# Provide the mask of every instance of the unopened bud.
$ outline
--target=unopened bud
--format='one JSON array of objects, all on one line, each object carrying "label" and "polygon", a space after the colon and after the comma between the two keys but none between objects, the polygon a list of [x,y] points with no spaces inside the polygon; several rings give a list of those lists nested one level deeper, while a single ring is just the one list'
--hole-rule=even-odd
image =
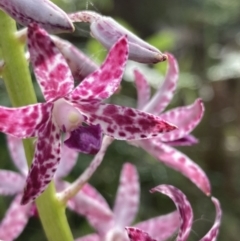
[{"label": "unopened bud", "polygon": [[83,11],[75,13],[69,15],[70,19],[74,22],[89,22],[90,24],[91,33],[102,45],[108,49],[110,49],[117,40],[124,35],[126,35],[128,39],[129,43],[129,59],[142,63],[156,63],[167,60],[167,55],[161,53],[158,49],[147,43],[125,28],[118,23],[116,21],[109,17],[102,16],[94,12],[88,11]]},{"label": "unopened bud", "polygon": [[71,32],[74,30],[74,26],[66,13],[57,6],[48,0],[0,0],[0,8],[10,15],[14,19],[19,23],[27,27],[30,23],[34,22],[38,24],[45,29],[51,32]]}]

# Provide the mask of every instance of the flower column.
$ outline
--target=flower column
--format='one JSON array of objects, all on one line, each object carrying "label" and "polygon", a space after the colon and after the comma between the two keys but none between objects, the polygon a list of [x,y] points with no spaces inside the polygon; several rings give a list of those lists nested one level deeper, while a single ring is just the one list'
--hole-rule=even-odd
[{"label": "flower column", "polygon": [[[2,52],[2,56],[5,62],[5,66],[3,72],[3,76],[8,94],[13,106],[22,106],[36,103],[36,99],[28,67],[24,55],[23,48],[15,36],[16,29],[14,21],[6,14],[0,10],[0,47]],[[58,202],[55,196],[55,190],[52,183],[45,192],[37,201],[38,210],[44,230],[49,241],[72,241],[73,239],[65,214],[65,207]],[[34,148],[31,140],[24,140],[24,147],[29,166],[33,156]]]}]

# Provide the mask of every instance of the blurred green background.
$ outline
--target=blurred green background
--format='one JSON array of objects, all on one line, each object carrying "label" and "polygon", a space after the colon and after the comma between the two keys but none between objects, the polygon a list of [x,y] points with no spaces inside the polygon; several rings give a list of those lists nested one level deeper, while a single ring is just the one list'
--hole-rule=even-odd
[{"label": "blurred green background", "polygon": [[[223,212],[223,220],[218,241],[239,241],[240,213],[240,119],[240,13],[240,0],[174,0],[170,1],[150,0],[105,0],[99,1],[75,0],[57,0],[56,3],[68,12],[87,9],[111,16],[127,26],[141,37],[157,47],[161,50],[173,53],[176,57],[180,66],[180,78],[176,95],[168,108],[190,104],[198,97],[203,98],[206,110],[203,120],[193,133],[201,142],[196,146],[178,148],[203,168],[206,172],[212,184],[212,193],[221,201]],[[113,204],[121,168],[125,161],[135,164],[139,172],[141,184],[141,203],[139,212],[135,221],[142,221],[151,217],[167,213],[174,210],[174,205],[168,198],[160,194],[150,194],[149,189],[160,184],[167,183],[175,186],[182,190],[188,197],[194,209],[194,223],[189,241],[199,241],[212,225],[215,215],[215,209],[209,198],[205,197],[190,181],[180,174],[166,167],[145,152],[122,141],[115,141],[108,150],[103,163],[94,175],[90,182],[101,192],[111,205]],[[77,24],[75,33],[71,35],[61,35],[90,55],[93,60],[97,62],[101,60],[106,53],[105,49],[89,36],[89,27],[85,24]],[[122,105],[135,106],[136,102],[136,93],[134,85],[127,76],[120,94],[114,96],[111,101]],[[46,241],[38,218],[31,218],[26,229],[17,240],[22,241]],[[68,218],[75,237],[92,232],[91,227],[80,217],[67,210]],[[166,69],[165,62],[149,67],[151,71],[147,77],[152,84],[153,91],[160,84]],[[1,169],[14,169],[6,149],[5,136],[0,134]],[[77,165],[67,180],[72,181],[78,177],[91,160],[92,156],[80,155]],[[0,82],[0,105],[9,105],[9,101],[6,95],[3,82]],[[0,220],[9,205],[10,198],[0,197]],[[159,80],[156,74],[150,74],[154,71],[159,72]],[[175,240],[174,236],[169,240]]]}]

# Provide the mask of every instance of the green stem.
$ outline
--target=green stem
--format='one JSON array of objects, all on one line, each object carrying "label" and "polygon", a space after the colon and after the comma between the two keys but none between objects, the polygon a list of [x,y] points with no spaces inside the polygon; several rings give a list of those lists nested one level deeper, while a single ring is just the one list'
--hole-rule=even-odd
[{"label": "green stem", "polygon": [[[23,46],[17,39],[14,34],[17,31],[15,22],[6,14],[0,10],[0,46],[5,65],[3,72],[3,77],[8,94],[13,106],[17,107],[37,103],[37,101],[27,63],[25,59]],[[73,241],[73,237],[65,215],[65,207],[61,204],[60,204],[56,198],[54,186],[52,182],[47,189],[36,202],[41,221],[46,235],[49,241]],[[34,152],[33,140],[29,139],[23,141],[26,156],[29,165],[30,165]]]}]

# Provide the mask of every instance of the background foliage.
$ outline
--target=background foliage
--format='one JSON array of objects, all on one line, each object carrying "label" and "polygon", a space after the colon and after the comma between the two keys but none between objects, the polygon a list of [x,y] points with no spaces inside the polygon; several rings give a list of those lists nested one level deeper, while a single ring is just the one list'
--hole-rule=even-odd
[{"label": "background foliage", "polygon": [[[162,50],[173,53],[179,62],[181,75],[177,92],[169,108],[177,106],[191,104],[199,95],[204,101],[206,109],[204,119],[193,134],[201,141],[197,146],[179,148],[205,170],[211,181],[212,185],[213,195],[220,199],[224,213],[222,225],[218,241],[239,241],[240,211],[240,150],[240,109],[238,104],[240,100],[240,17],[239,13],[240,5],[240,0],[179,0],[165,1],[143,0],[104,0],[100,1],[76,0],[57,0],[56,3],[68,12],[87,9],[96,11],[102,14],[111,16],[123,23],[140,36]],[[158,194],[149,194],[148,189],[163,183],[171,184],[181,189],[188,197],[193,206],[195,217],[195,221],[189,241],[198,241],[210,227],[214,218],[214,208],[209,198],[205,197],[193,184],[180,174],[164,166],[142,150],[121,141],[115,141],[109,149],[102,165],[94,175],[90,182],[104,195],[111,205],[113,204],[121,168],[124,162],[128,161],[136,165],[140,175],[141,185],[141,208],[136,221],[144,220],[162,213],[166,213],[174,209],[174,205],[169,199]],[[100,61],[106,53],[105,49],[90,37],[88,25],[78,24],[73,35],[62,35],[91,56],[93,60]],[[122,105],[135,106],[136,100],[135,88],[130,77],[126,75],[127,82],[123,82],[121,93],[113,97],[111,101]],[[37,218],[32,218],[18,241],[43,241],[45,238]],[[83,219],[68,211],[69,222],[76,237],[93,231]],[[1,169],[13,169],[5,142],[5,136],[0,134]],[[152,84],[153,89],[160,84],[166,67],[165,62],[157,65],[149,67],[159,73],[159,78],[150,71],[147,77]],[[71,181],[75,179],[89,163],[92,157],[80,154],[78,164],[67,179]],[[10,105],[5,92],[3,82],[0,82],[0,105]],[[10,199],[0,197],[0,220],[9,204]]]}]

